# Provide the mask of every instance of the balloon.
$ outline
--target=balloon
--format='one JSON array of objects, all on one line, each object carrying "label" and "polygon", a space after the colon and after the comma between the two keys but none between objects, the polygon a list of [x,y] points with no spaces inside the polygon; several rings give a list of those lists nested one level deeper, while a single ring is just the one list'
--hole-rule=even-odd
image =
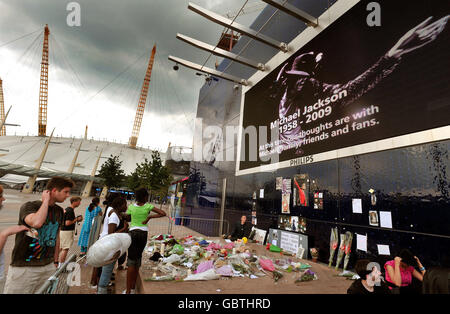
[{"label": "balloon", "polygon": [[125,253],[131,244],[131,237],[126,233],[114,233],[105,236],[94,243],[89,249],[87,253],[86,259],[88,264],[94,267],[101,267],[110,264],[116,260]]}]

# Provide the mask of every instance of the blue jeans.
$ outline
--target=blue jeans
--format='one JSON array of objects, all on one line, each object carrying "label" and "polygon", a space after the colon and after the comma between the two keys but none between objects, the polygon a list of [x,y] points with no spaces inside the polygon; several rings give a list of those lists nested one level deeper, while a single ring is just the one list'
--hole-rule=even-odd
[{"label": "blue jeans", "polygon": [[98,284],[98,294],[107,294],[107,287],[110,281],[114,268],[116,261],[112,263],[104,266],[103,265],[101,275]]}]

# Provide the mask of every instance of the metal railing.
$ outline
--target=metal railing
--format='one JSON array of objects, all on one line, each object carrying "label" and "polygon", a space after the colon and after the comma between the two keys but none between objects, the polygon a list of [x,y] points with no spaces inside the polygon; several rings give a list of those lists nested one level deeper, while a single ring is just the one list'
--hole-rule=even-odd
[{"label": "metal railing", "polygon": [[[73,276],[79,276],[80,267],[73,266],[74,264],[79,265],[76,260],[77,254],[71,254],[67,259],[55,272],[34,294],[67,294],[73,280]],[[68,269],[69,264],[74,268]]]},{"label": "metal railing", "polygon": [[212,236],[221,236],[220,232],[222,229],[222,233],[229,234],[229,222],[226,220],[214,219],[200,218],[185,216],[180,217],[169,217],[169,223],[167,231],[167,234],[171,234],[175,237],[183,237],[191,235]]}]

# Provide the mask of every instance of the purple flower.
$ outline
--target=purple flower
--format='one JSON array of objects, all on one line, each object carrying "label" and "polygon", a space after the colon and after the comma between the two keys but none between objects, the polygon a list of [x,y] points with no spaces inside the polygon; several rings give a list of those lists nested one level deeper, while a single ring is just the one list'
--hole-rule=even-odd
[{"label": "purple flower", "polygon": [[316,274],[315,273],[308,269],[305,271],[305,274],[312,275]]}]

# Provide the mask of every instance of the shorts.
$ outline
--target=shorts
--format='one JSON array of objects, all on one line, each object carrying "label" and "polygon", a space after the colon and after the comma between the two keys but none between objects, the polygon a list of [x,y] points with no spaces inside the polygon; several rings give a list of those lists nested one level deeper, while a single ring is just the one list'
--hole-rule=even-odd
[{"label": "shorts", "polygon": [[4,294],[32,294],[36,293],[41,286],[48,281],[49,278],[54,275],[57,270],[53,263],[44,266],[22,267],[9,266],[5,285],[4,290]]},{"label": "shorts", "polygon": [[147,243],[148,233],[149,232],[137,229],[136,229],[129,232],[129,234],[131,237],[131,244],[128,250],[128,255],[127,266],[131,266],[140,267],[141,265],[142,254],[145,247]]},{"label": "shorts", "polygon": [[60,233],[60,248],[63,249],[70,249],[74,241],[74,230],[61,230]]}]

